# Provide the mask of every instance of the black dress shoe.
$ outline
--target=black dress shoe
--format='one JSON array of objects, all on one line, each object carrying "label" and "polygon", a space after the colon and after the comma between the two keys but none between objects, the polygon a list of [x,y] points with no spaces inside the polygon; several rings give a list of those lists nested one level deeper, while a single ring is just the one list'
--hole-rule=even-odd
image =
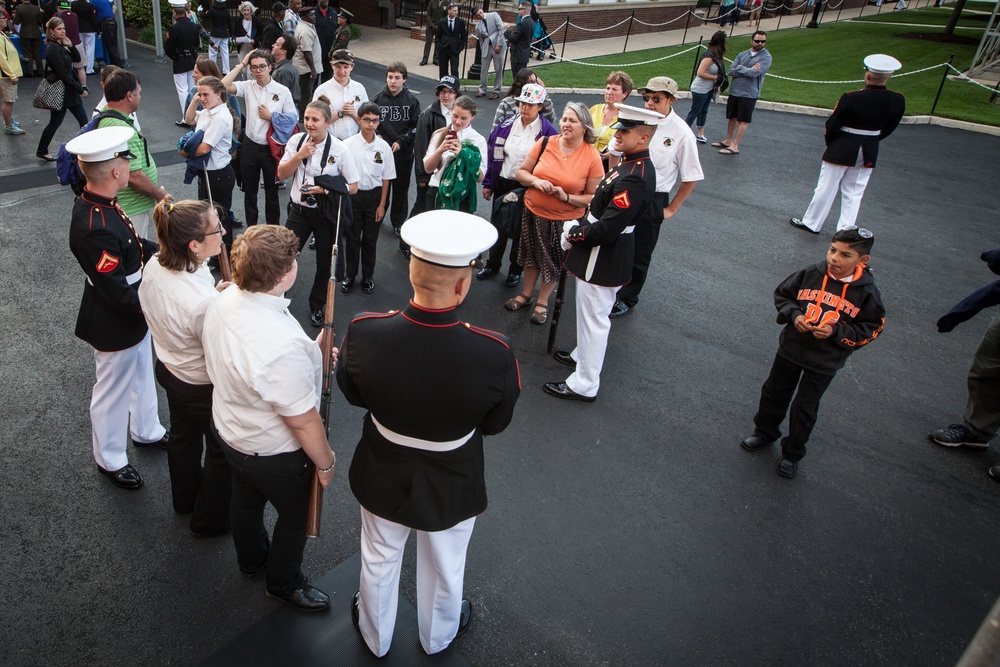
[{"label": "black dress shoe", "polygon": [[180,121],[175,121],[175,125],[178,127],[185,128],[192,128],[193,126],[187,123],[183,120],[178,120]]},{"label": "black dress shoe", "polygon": [[399,251],[402,256],[408,261],[410,260],[411,256],[411,251],[408,249],[404,248],[400,248]]},{"label": "black dress shoe", "polygon": [[324,309],[320,308],[310,314],[310,323],[315,327],[321,327],[324,323],[325,317],[325,313]]},{"label": "black dress shoe", "polygon": [[282,181],[278,181],[275,183],[277,190],[282,190],[286,189],[286,184]]},{"label": "black dress shoe", "polygon": [[775,440],[768,440],[754,435],[750,435],[741,440],[741,447],[748,451],[755,451],[771,445],[775,443]]},{"label": "black dress shoe", "polygon": [[591,397],[583,396],[570,389],[565,382],[556,383],[550,382],[543,385],[543,390],[548,394],[561,399],[574,400],[586,402],[594,402],[597,396]]},{"label": "black dress shoe", "polygon": [[419,66],[426,66],[428,63],[429,62],[425,59],[419,62]]},{"label": "black dress shoe", "polygon": [[616,301],[612,310],[608,317],[613,319],[622,317],[630,312],[631,308],[621,300]]},{"label": "black dress shoe", "polygon": [[160,440],[153,442],[144,442],[133,439],[133,443],[137,448],[152,447],[156,447],[165,451],[168,449],[170,434],[169,429]]},{"label": "black dress shoe", "polygon": [[360,615],[359,602],[360,594],[359,591],[354,594],[352,601],[351,614],[353,624],[360,636],[361,633],[359,623]]},{"label": "black dress shoe", "polygon": [[778,474],[783,477],[791,479],[796,475],[797,469],[797,461],[786,458],[783,458],[778,465]]},{"label": "black dress shoe", "polygon": [[281,601],[299,610],[311,612],[322,611],[328,608],[330,600],[326,594],[312,586],[308,581],[304,581],[302,585],[290,594],[286,595],[279,591],[274,591],[269,586],[266,590],[267,596]]},{"label": "black dress shoe", "polygon": [[471,602],[467,599],[463,599],[461,605],[461,609],[460,624],[455,636],[448,646],[442,649],[441,653],[451,648],[456,640],[464,634],[465,634],[471,624],[472,616],[472,611]]},{"label": "black dress shoe", "polygon": [[124,467],[114,471],[109,471],[97,466],[100,472],[110,478],[113,483],[120,488],[132,490],[139,489],[143,484],[143,480],[137,471],[129,464]]},{"label": "black dress shoe", "polygon": [[476,273],[477,279],[485,279],[490,278],[497,274],[498,271],[489,267],[485,267]]},{"label": "black dress shoe", "polygon": [[401,233],[400,227],[395,227],[394,225],[393,230],[393,232],[396,237],[399,237]]},{"label": "black dress shoe", "polygon": [[314,236],[311,236],[308,243],[308,248],[311,250],[315,250],[316,246],[316,240]]},{"label": "black dress shoe", "polygon": [[813,234],[819,234],[820,231],[812,229],[803,223],[801,219],[792,217],[794,218],[790,218],[789,222],[792,226],[809,232]]},{"label": "black dress shoe", "polygon": [[373,280],[369,278],[362,281],[362,289],[364,293],[369,294],[373,292],[375,288],[375,284]]},{"label": "black dress shoe", "polygon": [[342,293],[349,293],[353,289],[354,283],[354,278],[345,278],[341,283],[340,288]]},{"label": "black dress shoe", "polygon": [[567,366],[576,368],[576,361],[571,357],[571,353],[566,351],[557,351],[553,354],[553,358],[560,363]]},{"label": "black dress shoe", "polygon": [[520,282],[522,278],[522,274],[518,273],[509,273],[505,281],[505,286],[509,287],[513,287],[517,286]]}]

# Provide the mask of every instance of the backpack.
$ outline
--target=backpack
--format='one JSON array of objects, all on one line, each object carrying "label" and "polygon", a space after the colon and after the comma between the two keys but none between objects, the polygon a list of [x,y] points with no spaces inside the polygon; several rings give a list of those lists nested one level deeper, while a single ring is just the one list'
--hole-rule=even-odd
[{"label": "backpack", "polygon": [[[62,143],[59,148],[56,159],[56,170],[59,183],[64,186],[69,185],[77,196],[81,195],[87,182],[86,178],[80,169],[76,156],[66,149],[67,143]],[[79,130],[76,137],[97,128],[101,120],[110,117],[126,120],[131,127],[132,121],[119,112],[112,110],[105,110],[93,118]]]}]

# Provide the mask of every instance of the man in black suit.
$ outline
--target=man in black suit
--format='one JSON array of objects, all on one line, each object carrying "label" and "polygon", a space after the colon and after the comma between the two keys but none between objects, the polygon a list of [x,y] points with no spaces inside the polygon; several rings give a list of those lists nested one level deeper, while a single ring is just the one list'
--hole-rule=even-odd
[{"label": "man in black suit", "polygon": [[437,23],[437,38],[439,61],[439,76],[443,77],[449,74],[449,63],[450,65],[450,75],[459,78],[459,57],[467,42],[466,22],[457,16],[459,9],[457,4],[451,3],[448,8],[446,16]]},{"label": "man in black suit", "polygon": [[531,43],[534,31],[534,22],[530,17],[532,5],[530,1],[526,0],[519,5],[519,21],[512,31],[509,27],[504,34],[506,38],[511,56],[511,70],[514,77],[523,68],[527,66],[531,56]]}]

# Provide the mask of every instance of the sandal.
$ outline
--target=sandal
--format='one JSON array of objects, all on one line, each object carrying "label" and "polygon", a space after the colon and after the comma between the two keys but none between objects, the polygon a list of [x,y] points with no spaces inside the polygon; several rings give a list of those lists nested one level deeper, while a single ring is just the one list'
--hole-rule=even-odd
[{"label": "sandal", "polygon": [[717,151],[721,154],[728,155],[738,155],[740,152],[731,148],[727,147]]},{"label": "sandal", "polygon": [[729,144],[726,143],[722,141],[718,141],[711,143],[711,146],[717,148],[729,148]]},{"label": "sandal", "polygon": [[538,325],[544,324],[547,320],[547,316],[548,304],[536,303],[534,311],[530,318],[531,323]]},{"label": "sandal", "polygon": [[530,304],[532,294],[525,295],[523,294],[519,294],[514,297],[506,301],[503,305],[506,310],[511,311],[516,311]]}]

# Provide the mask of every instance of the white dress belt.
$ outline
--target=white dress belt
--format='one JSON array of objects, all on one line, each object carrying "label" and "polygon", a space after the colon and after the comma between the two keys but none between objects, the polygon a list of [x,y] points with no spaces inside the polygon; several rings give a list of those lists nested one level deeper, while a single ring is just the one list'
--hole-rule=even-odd
[{"label": "white dress belt", "polygon": [[459,439],[445,442],[438,442],[425,440],[399,434],[387,428],[383,425],[369,412],[372,422],[383,437],[387,440],[395,444],[402,446],[429,451],[442,452],[451,451],[460,447],[470,440],[475,433],[475,430]]},{"label": "white dress belt", "polygon": [[[132,285],[140,281],[142,276],[142,269],[126,276],[127,284]],[[90,277],[86,276],[87,281],[91,286],[95,286],[94,285]]]},{"label": "white dress belt", "polygon": [[847,133],[864,136],[879,136],[882,132],[879,130],[868,130],[860,129],[849,127],[841,127],[840,130]]}]

